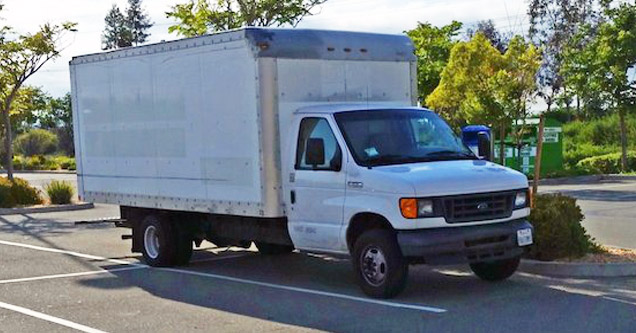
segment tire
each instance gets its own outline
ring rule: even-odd
[[[260,253],[264,255],[278,255],[290,253],[294,250],[294,246],[275,244],[260,242],[254,242]]]
[[[483,280],[492,282],[504,280],[508,278],[514,274],[518,267],[520,262],[520,257],[516,257],[510,259],[502,260],[489,263],[487,262],[478,263],[470,264],[471,269],[477,276]]]
[[[161,219],[153,215],[150,215],[143,219],[141,226],[142,240],[142,253],[145,261],[148,265],[156,267],[165,267],[174,266],[176,262],[177,250],[176,244],[170,223],[164,219]]]
[[[355,242],[352,257],[357,281],[360,287],[365,294],[371,297],[384,299],[394,297],[404,290],[407,281],[408,273],[408,262],[403,256],[399,247],[395,236],[392,232],[385,230],[371,230],[362,234]]]

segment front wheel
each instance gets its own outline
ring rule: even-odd
[[[353,251],[353,263],[358,283],[365,294],[375,298],[391,298],[397,295],[405,288],[408,275],[408,263],[403,256],[399,247],[395,236],[392,232],[385,230],[371,230],[362,234],[355,243]]]
[[[470,264],[472,271],[480,278],[487,281],[499,281],[504,280],[512,276],[517,269],[519,265],[520,261],[520,257],[510,258],[512,259],[501,260],[489,263],[486,262]]]

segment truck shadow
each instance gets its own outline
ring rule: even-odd
[[[588,311],[589,301],[574,302],[572,298],[587,299],[589,295],[572,293],[553,287],[556,283],[531,276],[519,275],[510,280],[494,284],[479,280],[464,267],[447,267],[432,269],[426,266],[412,266],[409,283],[406,290],[397,298],[382,304],[369,299],[357,288],[350,261],[330,257],[295,253],[289,255],[268,257],[245,251],[243,256],[235,257],[239,252],[208,255],[211,261],[199,261],[178,270],[170,270],[153,268],[112,272],[113,276],[78,280],[81,285],[101,289],[139,288],[158,297],[188,304],[280,323],[336,332],[363,331],[409,331],[462,329],[469,327],[486,329],[498,321],[511,330],[527,321],[528,327],[554,328],[554,313],[538,318],[526,315],[529,308],[549,304],[557,314],[569,311]],[[401,304],[446,308],[450,313],[437,313],[401,308]],[[482,316],[484,323],[464,322],[458,319],[457,312],[471,311],[471,318]],[[636,307],[623,304],[620,310],[636,316]],[[583,285],[578,281],[578,288],[599,289],[601,285]],[[632,278],[623,288],[635,287],[636,281]],[[306,292],[307,290],[330,293],[330,295]],[[513,324],[509,318],[519,318]]]

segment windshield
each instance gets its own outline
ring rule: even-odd
[[[370,167],[374,166],[444,160],[469,159],[478,159],[462,142],[445,122],[433,112],[424,110],[374,110],[372,111],[365,111],[343,112],[335,114],[335,118],[356,161],[360,165]]]

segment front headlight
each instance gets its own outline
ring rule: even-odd
[[[525,208],[527,207],[528,199],[527,191],[523,191],[521,192],[517,192],[515,199],[514,206],[516,208]]]
[[[421,217],[429,217],[434,216],[434,204],[433,200],[429,199],[401,198],[400,201],[400,210],[404,218],[413,219]]]

